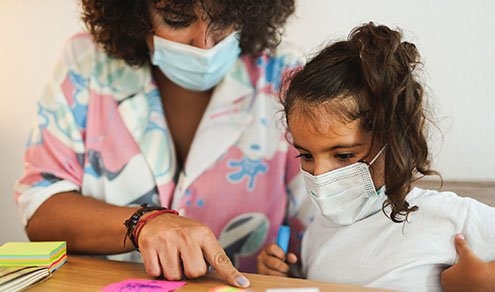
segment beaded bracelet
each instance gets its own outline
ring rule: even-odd
[[[154,206],[149,206],[146,204],[142,204],[140,209],[136,210],[130,218],[126,220],[123,224],[127,229],[124,239],[124,245],[127,238],[129,238],[133,244],[136,250],[139,251],[138,243],[137,241],[139,233],[146,221],[161,214],[166,213],[172,213],[178,215],[178,212],[174,210],[168,209],[164,207]],[[159,211],[154,214],[142,219],[141,218],[144,214],[151,211]]]
[[[141,218],[136,225],[133,232],[133,237],[135,240],[135,245],[137,250],[139,251],[138,246],[138,239],[140,232],[146,223],[147,221],[164,213],[171,213],[177,215],[178,215],[178,212],[174,210],[167,209],[163,209],[155,212],[153,214]]]

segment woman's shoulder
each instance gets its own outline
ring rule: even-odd
[[[296,46],[290,43],[283,42],[274,49],[270,50],[266,49],[255,55],[244,55],[242,59],[245,63],[251,62],[259,67],[267,67],[272,65],[277,64],[277,66],[286,67],[300,66],[304,64],[304,56],[302,51]]]
[[[80,45],[85,46],[96,46],[92,36],[88,33],[83,31],[80,31],[70,36],[67,42],[67,46],[69,46],[76,47]]]
[[[94,69],[95,65],[101,66],[105,64],[114,67],[125,68],[130,66],[126,64],[124,60],[111,57],[100,47],[96,43],[91,35],[86,32],[79,32],[70,37],[65,44],[62,57],[68,67],[77,67],[80,69],[88,68]]]
[[[78,32],[70,37],[66,42],[64,48],[63,54],[67,61],[77,62],[82,60],[89,59],[94,59],[97,54],[105,54],[101,49],[99,49],[91,35],[85,32]]]
[[[290,64],[299,65],[303,65],[305,61],[305,57],[303,52],[301,48],[295,44],[294,43],[282,41],[273,53],[274,58],[280,58],[284,59],[286,63]]]
[[[114,94],[125,96],[135,92],[141,90],[143,86],[147,86],[151,80],[149,67],[145,65],[141,66],[131,66],[121,59],[110,56],[96,43],[91,35],[84,32],[73,35],[66,43],[57,69],[60,74],[68,74],[80,80],[95,80],[99,84],[111,88]]]
[[[284,77],[292,71],[302,67],[304,63],[304,59],[301,51],[294,46],[286,44],[281,44],[274,50],[265,50],[256,55],[243,55],[241,58],[244,67],[249,74],[252,81],[257,81],[255,83],[261,86],[265,86],[267,83],[272,85],[273,90],[277,91],[279,88]],[[261,79],[265,82],[258,83]]]

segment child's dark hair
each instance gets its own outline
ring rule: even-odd
[[[315,106],[327,108],[329,114],[337,114],[348,121],[360,119],[362,128],[372,132],[373,142],[385,145],[385,182],[387,199],[383,207],[390,205],[392,210],[389,216],[395,222],[404,222],[410,212],[417,210],[417,206],[410,206],[405,197],[410,190],[412,183],[418,174],[425,175],[438,174],[430,168],[430,164],[425,125],[428,120],[424,109],[423,100],[424,91],[413,72],[419,63],[419,54],[414,44],[401,41],[402,34],[383,25],[375,25],[371,22],[353,30],[346,41],[339,41],[327,47],[307,63],[303,69],[295,73],[287,80],[289,84],[282,94],[286,119],[290,115],[295,106],[309,109]]]
[[[235,29],[240,30],[240,45],[242,53],[256,54],[265,49],[273,49],[279,44],[284,25],[287,19],[295,10],[294,0],[216,0],[212,1],[198,0],[82,0],[82,18],[86,26],[98,44],[110,55],[124,60],[131,65],[141,65],[149,61],[149,55],[145,40],[148,35],[152,33],[151,11],[173,19],[172,27],[182,28],[193,22],[199,17],[207,17],[212,20],[210,30],[220,29],[227,26],[234,25]],[[199,6],[204,10],[206,15],[196,15],[194,9]]]

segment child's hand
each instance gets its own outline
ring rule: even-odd
[[[441,275],[441,283],[442,287],[445,292],[453,292],[462,291],[464,292],[475,291],[479,292],[484,291],[495,291],[495,262],[484,262],[475,254],[471,251],[467,242],[461,234],[457,234],[455,238],[455,246],[459,258],[457,263],[444,271]]]
[[[294,264],[297,263],[297,257],[295,254],[291,253],[284,254],[283,250],[275,243],[271,243],[266,246],[260,253],[257,258],[257,265],[258,273],[267,275],[282,276],[289,276],[290,264]]]

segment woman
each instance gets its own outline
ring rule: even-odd
[[[121,254],[139,248],[147,272],[153,276],[164,275],[166,279],[195,278],[205,274],[210,264],[232,285],[245,287],[250,283],[232,265],[243,271],[254,271],[256,254],[264,244],[274,239],[278,226],[286,219],[300,233],[312,215],[311,205],[306,205],[294,152],[287,143],[274,115],[278,108],[275,98],[283,74],[300,65],[299,57],[288,50],[277,49],[283,24],[294,11],[294,1],[140,1],[82,0],[83,19],[90,33],[76,35],[69,41],[52,78],[39,102],[37,123],[31,134],[25,156],[26,168],[15,189],[15,195],[30,240],[66,240],[70,253],[93,254]],[[119,257],[125,259],[137,258],[135,253]]]

